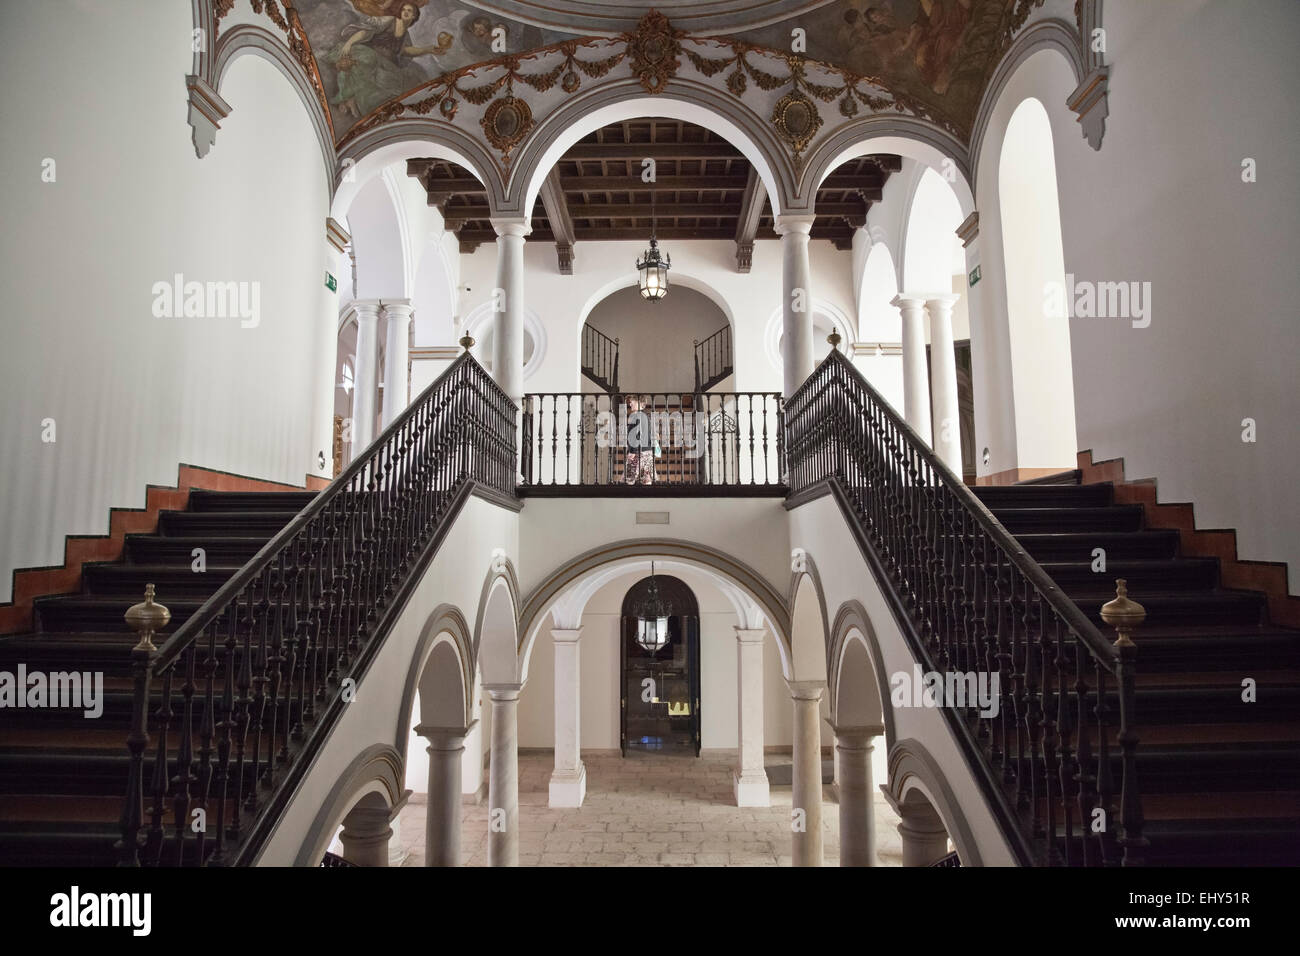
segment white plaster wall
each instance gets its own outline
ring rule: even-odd
[[[987,315],[1005,315],[1004,298],[986,240],[998,222],[989,190],[996,181],[1000,131],[1021,99],[1035,95],[1048,108],[1056,150],[1066,271],[1080,280],[1151,282],[1151,326],[1135,329],[1129,320],[1076,318],[1069,324],[1079,445],[1099,458],[1125,457],[1129,478],[1156,477],[1161,501],[1193,501],[1199,527],[1236,527],[1241,558],[1288,561],[1293,592],[1300,562],[1294,495],[1286,478],[1300,465],[1300,438],[1295,429],[1295,308],[1300,295],[1300,221],[1295,214],[1295,184],[1300,178],[1300,125],[1297,121],[1295,48],[1300,41],[1300,6],[1285,0],[1240,5],[1210,0],[1152,0],[1105,6],[1105,23],[1111,72],[1108,119],[1101,151],[1091,150],[1064,102],[1075,81],[1056,53],[1038,53],[1017,71],[996,107],[978,167],[982,271]],[[1248,156],[1258,163],[1258,182],[1243,183],[1241,163]],[[977,391],[1006,368],[976,367]],[[1243,418],[1257,422],[1258,442],[1241,442]],[[992,434],[995,455],[1006,435]]]
[[[525,381],[528,392],[581,390],[579,364],[581,327],[588,311],[612,292],[636,284],[635,262],[645,247],[644,242],[578,242],[571,277],[558,273],[553,242],[525,243],[525,308],[536,313],[545,329],[548,342],[546,356]],[[755,243],[751,273],[736,272],[734,243],[729,241],[697,240],[662,244],[674,257],[669,282],[711,294],[733,323],[736,374],[734,389],[742,391],[781,391],[781,372],[768,361],[764,341],[767,321],[782,301],[780,242],[765,240]],[[851,251],[837,251],[829,241],[810,242],[810,260],[813,272],[813,296],[849,316],[857,315],[853,290]],[[464,314],[489,301],[496,283],[496,246],[485,242],[472,254],[461,255],[461,280],[473,289],[464,299]],[[671,303],[672,291],[660,307]]]
[[[888,673],[911,672],[914,660],[890,612],[884,596],[849,532],[838,505],[831,496],[820,497],[789,512],[790,547],[803,547],[813,559],[821,579],[828,619],[833,621],[844,602],[858,599],[869,615]],[[912,738],[920,742],[938,762],[979,847],[983,865],[1013,865],[1013,860],[984,798],[939,710],[921,707],[894,709],[895,728],[898,739]],[[823,745],[833,738],[823,722]],[[944,823],[952,833],[951,820]],[[885,784],[883,775],[877,782]]]
[[[180,461],[295,485],[317,473],[317,451],[330,455],[330,417],[321,362],[334,351],[336,300],[324,284],[328,192],[322,155],[298,95],[275,67],[252,55],[234,62],[220,93],[233,107],[206,159],[196,158],[186,115],[184,78],[192,69],[190,5],[131,0],[97,5],[54,0],[38,4],[5,4],[0,11],[0,75],[6,89],[0,204],[5,210],[1,287],[6,309],[4,346],[0,351],[0,528],[0,600],[8,600],[14,568],[62,563],[65,534],[105,534],[110,506],[141,507],[149,484],[174,485]],[[249,329],[233,318],[154,318],[154,286],[177,273],[189,281],[260,282],[260,325]],[[40,181],[45,158],[56,160],[57,182]],[[43,419],[56,420],[56,442],[41,442]],[[92,79],[75,64],[93,64]]]
[[[433,610],[443,603],[458,607],[472,628],[476,623],[483,586],[492,564],[492,550],[501,547],[513,562],[519,560],[518,514],[472,496],[458,517],[411,598],[408,605],[356,689],[356,697],[344,713],[293,797],[288,809],[259,858],[258,865],[292,865],[317,814],[355,755],[374,743],[398,746],[409,737],[409,726],[399,723],[402,694],[419,638]]]
[[[619,290],[597,304],[588,316],[587,324],[613,339],[619,339],[619,387],[626,391],[653,392],[691,391],[695,383],[695,342],[704,340],[727,326],[726,316],[707,296],[688,288],[674,288],[662,302],[652,304],[642,299],[637,288]]]

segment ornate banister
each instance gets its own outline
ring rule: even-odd
[[[606,335],[590,325],[584,325],[582,333],[582,350],[581,367],[583,372],[593,381],[599,384],[609,392],[617,392],[619,385],[619,340]]]
[[[472,357],[463,354],[323,491],[157,648],[148,638],[167,621],[149,586],[145,602],[128,611],[128,622],[143,635],[133,653],[134,701],[128,748],[130,760],[118,848],[121,865],[237,865],[250,862],[274,826],[314,754],[341,713],[346,682],[362,676],[463,501],[474,489],[502,499],[514,499],[516,406]],[[145,763],[152,739],[153,772],[146,785]]]
[[[946,674],[983,675],[990,688],[996,675],[997,713],[981,715],[977,701],[946,702],[945,712],[1021,863],[1074,865],[1139,864],[1143,847],[1141,799],[1137,784],[1134,673],[1136,648],[1125,634],[1140,619],[1129,605],[1111,606],[1121,637],[1113,644],[1028,554],[958,476],[951,471],[846,358],[835,350],[785,403],[785,450],[792,504],[825,483],[840,500],[918,662],[930,670]],[[1116,794],[1109,753],[1115,743],[1120,747],[1120,794]],[[1119,700],[1118,726],[1105,703],[1112,687]]]

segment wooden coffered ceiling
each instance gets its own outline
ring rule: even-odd
[[[748,271],[754,240],[776,239],[770,202],[755,170],[739,150],[711,131],[696,125],[668,119],[641,119],[606,126],[585,137],[566,152],[546,180],[533,211],[530,242],[555,242],[561,272],[570,273],[574,243],[586,240],[649,240],[653,205],[656,234],[660,240],[724,239],[736,242],[738,270]],[[833,171],[818,190],[812,238],[833,241],[838,249],[849,249],[854,228],[862,224],[872,203],[878,201],[888,176],[902,167],[897,155],[873,155],[850,160]],[[408,173],[418,178],[428,195],[428,201],[439,208],[464,251],[472,251],[479,243],[494,240],[485,191],[473,176],[446,160],[408,160]],[[645,159],[654,159],[654,182],[644,181]]]

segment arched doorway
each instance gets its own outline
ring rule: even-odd
[[[693,591],[679,578],[653,574],[630,587],[623,600],[620,625],[620,747],[622,754],[650,751],[699,756],[701,746],[699,607]],[[658,631],[651,627],[642,629],[640,617],[647,603],[657,595],[666,607],[666,626]]]

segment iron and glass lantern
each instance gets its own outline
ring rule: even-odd
[[[668,643],[668,618],[672,610],[660,596],[652,562],[650,580],[646,597],[637,611],[636,623],[638,644],[653,655]]]
[[[671,258],[668,254],[660,252],[655,235],[656,231],[656,224],[654,206],[654,192],[651,196],[652,214],[652,226],[649,247],[636,264],[639,275],[639,290],[642,297],[651,302],[656,302],[666,297],[669,282],[668,273],[671,267]]]

